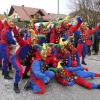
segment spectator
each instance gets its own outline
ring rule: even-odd
[[[93,46],[94,50],[94,55],[98,55],[99,49],[100,36],[100,23],[97,24],[96,32],[94,34],[94,48]]]

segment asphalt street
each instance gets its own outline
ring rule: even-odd
[[[0,73],[0,100],[100,100],[100,90],[89,90],[84,88],[77,85],[75,85],[72,87],[66,87],[59,84],[54,80],[50,81],[52,82],[46,86],[46,90],[45,94],[41,95],[34,94],[32,91],[26,91],[25,92],[24,87],[26,80],[22,80],[21,84],[20,82],[21,93],[19,94],[14,93],[13,88],[13,84],[14,80],[9,81],[4,79],[3,78],[1,74],[1,71]],[[88,68],[90,69],[88,70],[92,72],[96,72],[100,73],[100,55],[96,56],[97,55],[91,55],[93,56],[88,56],[86,60]],[[95,82],[99,84],[100,84],[100,78],[96,78],[94,79],[87,79],[87,81]]]

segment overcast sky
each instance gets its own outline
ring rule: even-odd
[[[13,5],[20,5],[18,6],[24,5],[28,7],[38,8],[42,8],[49,13],[57,13],[57,2],[58,0],[0,0],[0,13],[3,13],[5,11],[6,13],[8,8],[8,12],[12,4]],[[72,11],[71,10],[70,8],[69,10],[70,0],[59,0],[60,3],[60,13],[63,14],[68,14]]]

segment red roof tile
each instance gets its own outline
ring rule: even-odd
[[[33,15],[40,11],[42,12],[44,16],[42,16],[44,20],[49,21],[50,20],[54,20],[59,17],[63,17],[67,16],[63,14],[58,14],[60,15],[51,13],[46,13],[44,9],[34,8],[29,7],[21,6],[12,5],[10,10],[9,14],[10,16],[13,12],[14,10],[17,14],[18,12],[19,17],[20,15],[20,20],[30,20],[31,16],[32,15]],[[13,11],[10,11],[12,10],[13,8]]]

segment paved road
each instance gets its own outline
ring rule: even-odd
[[[21,93],[19,94],[15,94],[13,90],[13,83],[14,79],[13,81],[8,81],[3,79],[1,75],[1,72],[0,74],[0,100],[100,100],[100,90],[88,90],[76,85],[72,87],[66,87],[59,85],[61,84],[56,83],[56,81],[54,80],[47,86],[46,87],[46,93],[43,95],[37,95],[35,94],[31,91],[24,91],[24,89],[23,88],[26,80],[23,80],[21,84],[20,82]],[[90,71],[96,72],[100,72],[100,55],[98,56],[93,56],[87,57],[87,63]],[[94,79],[92,80],[88,79],[88,81],[95,82],[99,84],[100,83],[100,79],[96,78],[98,79]]]

